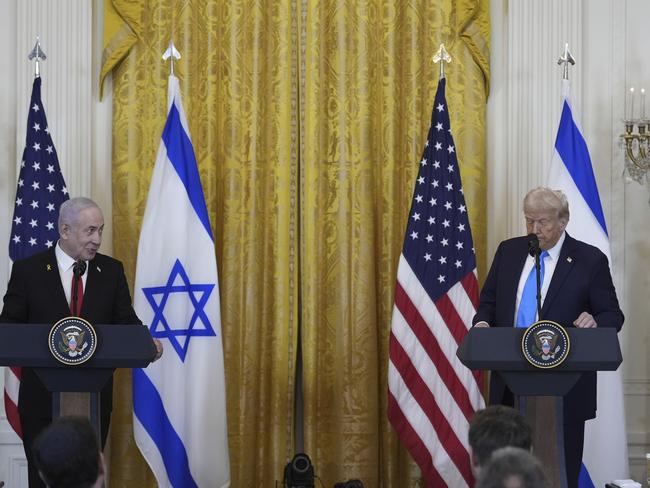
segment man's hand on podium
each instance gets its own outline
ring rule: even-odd
[[[579,316],[573,323],[576,327],[581,328],[593,328],[598,326],[595,320],[592,315],[585,311],[579,315]]]
[[[154,343],[156,347],[156,354],[154,357],[152,362],[154,362],[161,358],[161,357],[163,353],[163,346],[160,340],[155,338],[153,338]]]
[[[490,326],[488,322],[484,321],[479,321],[472,327],[481,328],[489,328]]]

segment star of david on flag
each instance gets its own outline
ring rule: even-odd
[[[193,148],[181,101],[178,79],[170,75],[168,90],[169,111],[152,176],[139,242],[134,293],[134,307],[138,315],[150,328],[152,336],[161,339],[165,352],[161,358],[144,369],[133,369],[134,438],[161,487],[229,487],[230,477],[226,422],[225,384],[217,266],[212,232]]]
[[[181,262],[177,259],[172,269],[166,284],[163,286],[143,288],[143,292],[154,311],[154,317],[150,326],[152,336],[161,339],[168,339],[180,357],[184,361],[192,337],[203,336],[212,336],[216,335],[204,308],[215,286],[214,284],[191,284],[186,271]],[[167,317],[164,312],[172,294],[180,294],[185,301],[189,300],[194,309],[186,329],[182,326],[186,323],[181,320],[181,329],[172,328],[175,318]],[[182,344],[178,339],[186,337]],[[177,284],[177,278],[181,279],[181,284]],[[170,309],[174,305],[170,303]]]

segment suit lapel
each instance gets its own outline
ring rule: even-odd
[[[51,298],[52,302],[51,306],[55,309],[57,316],[65,316],[70,315],[70,307],[67,301],[63,288],[59,271],[58,263],[56,257],[53,247],[45,256],[41,272],[42,279],[45,284],[45,289],[52,290],[52,294]]]
[[[544,300],[544,304],[542,308],[542,316],[545,317],[554,300],[561,289],[562,285],[569,274],[574,264],[574,258],[573,253],[576,246],[576,241],[567,234],[566,235],[565,240],[561,249],[555,269]]]
[[[516,306],[517,292],[521,275],[528,253],[525,245],[515,247],[517,251],[511,262],[511,266],[505,267],[506,276],[502,278],[509,288],[506,291],[505,296],[511,297],[508,307],[508,317],[514,317],[516,312],[515,308]]]
[[[87,317],[88,311],[93,309],[93,304],[96,300],[97,294],[100,293],[98,286],[99,286],[99,279],[101,271],[101,268],[97,261],[97,257],[88,263],[88,273],[84,290],[84,296],[81,310],[80,312],[83,317]]]

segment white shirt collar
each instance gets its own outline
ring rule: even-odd
[[[55,248],[55,253],[57,261],[59,267],[62,271],[66,271],[70,269],[74,264],[75,260],[71,257],[62,249],[60,245],[60,241],[57,241],[57,244]]]
[[[564,243],[566,235],[566,231],[563,231],[562,235],[560,237],[557,242],[551,249],[547,250],[548,255],[554,260],[552,261],[557,261],[559,257],[563,243]]]

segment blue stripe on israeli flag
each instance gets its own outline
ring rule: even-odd
[[[199,218],[211,239],[213,239],[206,205],[193,148],[191,141],[184,129],[182,125],[179,113],[175,103],[173,103],[170,109],[168,118],[162,135],[162,139],[166,147],[167,152],[167,156],[176,170],[187,191],[188,197]]]
[[[134,397],[134,413],[158,448],[163,460],[168,478],[172,486],[185,487],[198,487],[190,472],[189,461],[185,446],[172,425],[164,407],[163,402],[156,388],[142,369],[133,369]]]
[[[555,146],[575,184],[606,235],[608,234],[604,216],[593,171],[591,160],[586,143],[580,131],[574,121],[570,106],[565,99]]]

